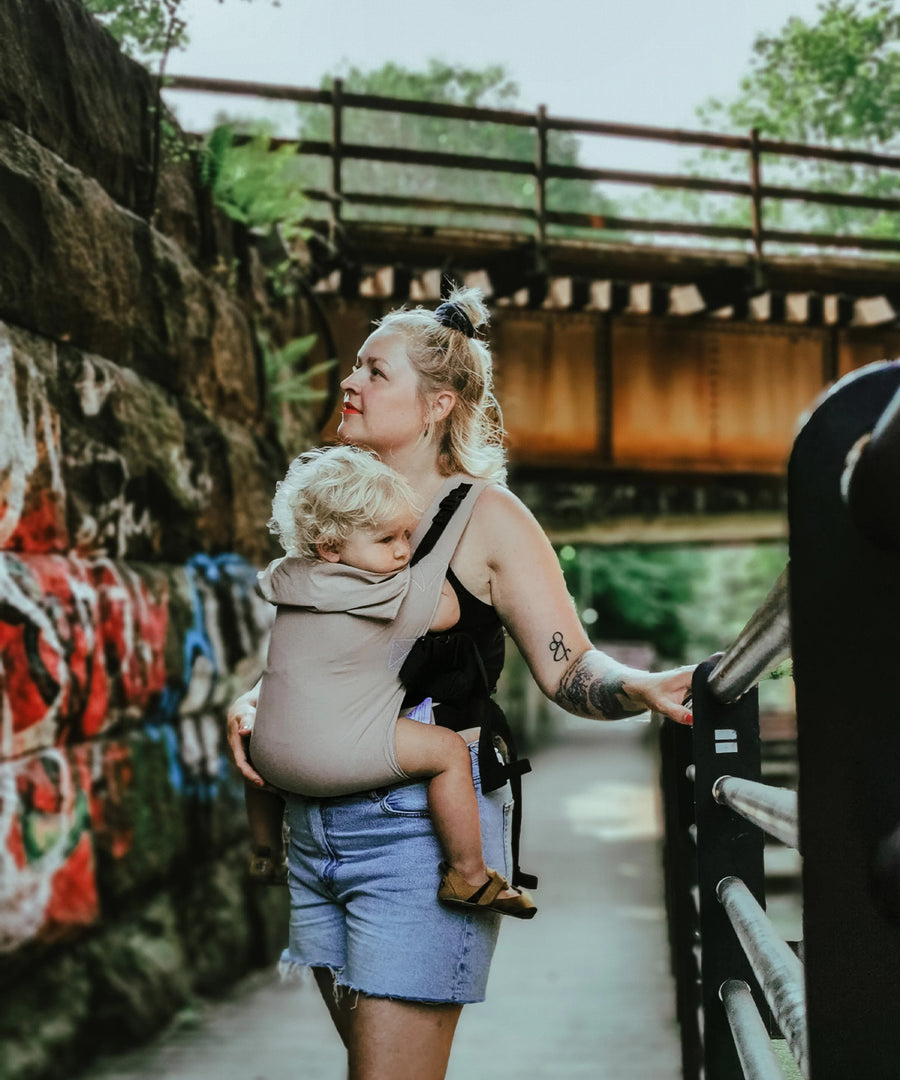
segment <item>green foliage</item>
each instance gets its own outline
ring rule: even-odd
[[[279,348],[273,347],[268,337],[262,332],[258,332],[258,340],[263,356],[268,396],[280,440],[290,454],[310,446],[315,437],[309,407],[326,399],[328,391],[313,384],[336,366],[338,360],[332,359],[306,366],[317,341],[317,334],[304,335]]]
[[[185,48],[189,41],[186,22],[180,15],[184,0],[80,0],[85,9],[107,28],[126,54],[148,66],[164,61],[170,51]],[[280,7],[280,0],[271,0],[273,6]],[[217,0],[221,5],[225,0]]]
[[[709,99],[696,110],[702,125],[711,130],[746,134],[755,126],[764,137],[891,153],[900,152],[900,17],[894,0],[828,0],[820,5],[816,22],[791,17],[776,35],[757,37],[749,68],[732,100]],[[763,183],[893,198],[900,197],[900,172],[867,167],[763,156]],[[763,207],[766,226],[880,237],[900,237],[899,215],[877,211],[768,201]],[[647,215],[677,211],[682,219],[745,225],[749,224],[749,201],[660,192],[639,208]],[[684,165],[693,174],[746,180],[748,169],[746,155],[707,151]]]
[[[792,140],[877,149],[899,144],[900,136],[900,17],[893,0],[829,0],[819,6],[819,20],[813,24],[792,16],[776,37],[759,36],[755,42],[749,73],[742,78],[737,98],[727,104],[712,98],[698,109],[698,115],[707,127],[746,131],[755,126],[763,135]]]
[[[536,154],[535,130],[498,124],[352,109],[344,110],[343,140],[352,143],[510,158],[532,162]],[[369,72],[352,65],[343,71],[344,89],[349,92],[500,109],[516,109],[520,90],[501,64],[478,70],[454,66],[432,59],[420,71],[389,63]],[[342,170],[344,190],[508,205],[530,209],[535,207],[535,183],[531,177],[387,163],[346,161]],[[489,215],[468,215],[349,206],[344,216],[376,220],[426,221],[430,223],[523,230],[523,219]],[[553,181],[548,184],[548,207],[597,214],[609,213],[609,205],[588,181]],[[300,138],[326,141],[330,136],[331,111],[326,107],[300,106]],[[578,164],[578,139],[566,133],[550,133],[549,161],[559,164]],[[310,187],[330,187],[330,163],[322,161],[307,174]],[[323,88],[330,88],[330,79],[324,79]]]
[[[272,349],[266,338],[261,338],[269,396],[275,401],[296,404],[305,404],[323,401],[328,391],[312,387],[312,381],[334,367],[337,361],[333,359],[316,364],[304,370],[297,370],[312,351],[317,341],[317,335],[313,333],[296,339],[279,350]]]
[[[210,188],[216,202],[231,218],[259,231],[268,233],[277,223],[286,242],[302,233],[302,223],[307,207],[307,201],[303,195],[301,179],[302,167],[294,144],[287,144],[271,150],[271,133],[259,131],[247,142],[236,145],[233,125],[227,124],[215,128],[205,140],[201,152],[201,182]]]
[[[688,655],[690,634],[682,613],[693,601],[695,586],[702,573],[702,553],[697,549],[666,547],[635,547],[622,548],[580,548],[574,558],[563,562],[565,579],[580,612],[592,607],[598,616],[590,629],[600,641],[642,641],[651,643],[662,656],[678,661]]]
[[[592,607],[598,616],[588,628],[598,641],[644,641],[652,643],[662,657],[675,661],[695,661],[728,647],[771,589],[786,562],[787,554],[783,545],[718,548],[680,547],[647,547],[562,549],[561,560],[566,581],[580,614]],[[772,673],[775,679],[790,673],[782,668]]]
[[[178,14],[183,0],[81,0],[84,7],[105,26],[128,55],[148,65],[163,56],[171,49],[184,48],[188,42],[186,23]]]

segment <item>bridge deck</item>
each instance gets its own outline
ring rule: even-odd
[[[526,1075],[535,1080],[675,1080],[680,1074],[680,1055],[668,966],[659,854],[655,764],[643,725],[604,726],[573,720],[567,738],[534,758],[535,772],[526,778],[525,866],[541,874],[539,917],[531,924],[504,923],[486,1003],[464,1009],[447,1080],[464,1080],[491,1075]],[[312,987],[278,987],[268,975],[249,979],[223,1003],[210,1008],[197,1025],[171,1033],[147,1049],[107,1060],[87,1073],[88,1080],[142,1080],[164,1076],[185,1080],[265,1078],[269,1080],[336,1080],[343,1075],[341,1050]]]

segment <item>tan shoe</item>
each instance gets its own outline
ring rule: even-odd
[[[521,919],[531,919],[537,912],[537,908],[530,894],[525,889],[518,889],[516,896],[501,898],[499,894],[511,888],[507,880],[496,870],[487,867],[489,878],[487,882],[473,891],[473,887],[459,872],[445,864],[441,864],[442,878],[438,893],[438,899],[443,903],[462,907],[489,910]]]

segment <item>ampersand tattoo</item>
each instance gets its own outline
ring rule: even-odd
[[[565,646],[561,632],[555,631],[549,645],[549,649],[553,654],[554,661],[568,660],[571,650]]]

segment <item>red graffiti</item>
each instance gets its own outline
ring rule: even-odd
[[[104,558],[86,561],[74,556],[0,554],[0,691],[13,722],[13,755],[65,741],[77,742],[99,733],[116,720],[120,709],[140,716],[165,685],[165,641],[168,628],[168,586],[162,574],[148,569],[143,579],[134,571]]]
[[[13,532],[3,546],[12,551],[38,553],[63,552],[69,547],[65,519],[65,501],[63,493],[50,489],[43,489],[29,492],[26,504]],[[0,505],[0,527],[9,508]]]
[[[88,801],[91,784],[87,750],[82,746],[69,756],[54,748],[25,759],[0,766],[0,871],[0,951],[7,951],[32,938],[53,942],[89,926],[100,917]]]
[[[97,591],[99,618],[98,631],[103,643],[103,650],[110,687],[110,707],[144,712],[154,695],[164,688],[166,679],[165,660],[165,644],[168,627],[168,583],[160,573],[143,579],[133,570],[107,559],[96,559],[88,564],[90,577]]]

